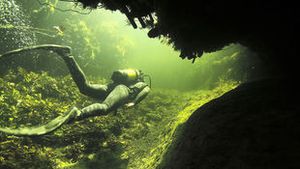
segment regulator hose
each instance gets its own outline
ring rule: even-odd
[[[152,88],[151,76],[146,74],[147,75],[143,75],[143,77],[147,77],[149,81],[149,87]]]

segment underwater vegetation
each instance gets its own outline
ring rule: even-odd
[[[0,32],[1,38],[3,38],[0,43],[1,47],[0,52],[7,51],[13,49],[11,48],[16,48],[23,47],[27,45],[31,45],[35,44],[36,39],[34,34],[32,31],[28,31],[29,23],[30,22],[28,18],[20,8],[14,1],[7,1],[1,0],[0,3]],[[15,31],[16,28],[19,31]]]
[[[217,88],[210,90],[200,90],[189,92],[179,92],[174,90],[158,89],[154,89],[147,99],[134,109],[123,109],[105,116],[92,118],[72,124],[63,126],[52,134],[39,137],[18,137],[0,134],[0,168],[64,168],[71,167],[94,168],[120,168],[155,168],[158,164],[168,146],[172,141],[174,132],[179,125],[185,122],[194,110],[209,101],[236,87],[238,83],[227,81],[220,81]],[[42,124],[69,110],[73,106],[83,107],[95,101],[81,95],[69,76],[57,78],[51,77],[45,72],[41,73],[28,72],[20,67],[16,72],[11,71],[0,80],[1,87],[0,104],[1,126],[16,128],[23,126],[33,126]],[[101,79],[97,82],[105,82]]]

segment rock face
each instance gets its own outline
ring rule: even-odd
[[[284,80],[270,80],[262,80],[245,84],[242,85],[219,98],[212,101],[195,111],[185,125],[181,135],[172,146],[159,168],[168,169],[280,169],[293,169],[300,168],[300,137],[298,137],[300,132],[300,120],[299,116],[300,110],[296,100],[290,96],[297,95],[295,92],[297,88]]]

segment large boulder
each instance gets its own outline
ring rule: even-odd
[[[296,98],[298,98],[296,85],[284,80],[269,79],[243,84],[219,98],[212,101],[195,111],[185,125],[180,135],[167,153],[163,162],[159,168],[168,169],[293,169],[300,168],[300,120],[299,116],[300,110],[299,105]]]

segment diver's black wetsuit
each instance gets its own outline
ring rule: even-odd
[[[146,83],[142,81],[136,81],[129,84],[112,83],[107,85],[94,84],[90,84],[87,80],[83,72],[79,66],[76,62],[73,56],[67,55],[62,55],[63,58],[70,72],[72,77],[79,89],[82,94],[104,101],[101,103],[95,103],[84,108],[77,112],[77,113],[71,121],[76,120],[80,120],[88,117],[108,114],[110,111],[115,109],[127,103],[132,102],[135,104],[139,103],[145,96],[149,93],[150,89]]]

